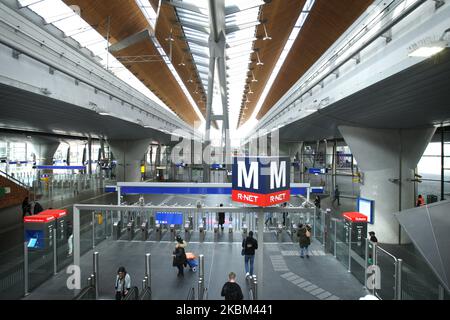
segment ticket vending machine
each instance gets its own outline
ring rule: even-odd
[[[351,248],[354,252],[360,256],[363,256],[365,253],[365,240],[367,237],[367,216],[361,213],[357,212],[346,212],[342,214],[345,220],[344,226],[345,230],[346,240],[347,243],[351,242]]]
[[[44,253],[52,251],[53,241],[53,231],[55,224],[56,218],[52,215],[35,215],[33,216],[26,216],[24,219],[24,237],[27,244],[28,250],[33,251],[41,251]]]
[[[70,235],[67,234],[67,211],[64,209],[50,209],[41,212],[37,216],[43,215],[52,216],[55,218],[54,222],[55,236],[57,243],[58,246],[62,243],[66,241]]]

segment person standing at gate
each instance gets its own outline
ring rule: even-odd
[[[225,222],[225,212],[218,212],[218,223],[221,227],[222,232],[224,230],[224,226],[223,225]],[[222,203],[218,206],[223,207],[223,204]]]
[[[245,257],[244,261],[245,265],[246,277],[252,277],[253,275],[254,264],[255,250],[258,249],[258,245],[257,240],[253,238],[253,231],[250,231],[248,237],[243,240],[242,245],[242,253]]]

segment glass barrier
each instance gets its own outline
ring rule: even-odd
[[[18,299],[24,296],[24,258],[24,244],[20,244],[0,253],[0,300]]]
[[[395,264],[396,258],[383,249],[376,245],[376,253],[375,258],[376,264],[379,268],[380,276],[380,288],[375,290],[375,295],[383,300],[393,300],[396,298],[395,293],[396,269]]]
[[[349,231],[346,226],[343,220],[337,220],[336,223],[336,257],[348,270],[349,266]]]
[[[430,270],[417,270],[407,263],[403,262],[401,279],[402,283],[402,300],[435,300],[439,299],[439,282]]]
[[[351,259],[350,262],[350,271],[361,284],[365,284],[366,265],[365,248],[366,244],[365,241],[353,241],[353,238],[350,244],[351,249],[350,252]]]
[[[54,253],[53,248],[54,244],[54,240],[53,235],[49,237],[40,239],[42,242],[33,246],[31,239],[28,245],[27,256],[28,254],[28,270],[29,288],[29,292],[36,288],[44,282],[53,275],[54,271]]]

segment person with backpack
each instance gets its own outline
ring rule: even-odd
[[[255,250],[258,249],[258,244],[257,240],[253,238],[253,231],[250,231],[248,237],[243,240],[242,245],[242,255],[246,256],[245,257],[245,261],[244,259],[245,265],[246,277],[252,277],[253,275],[253,271],[255,254]]]
[[[306,252],[306,257],[309,258],[309,253],[308,248],[311,243],[311,227],[308,225],[299,224],[299,229],[297,234],[299,239],[300,251],[300,257],[304,259],[304,255]]]
[[[178,268],[178,272],[177,276],[180,277],[184,277],[184,266],[187,265],[187,259],[183,243],[185,241],[181,240],[181,244],[178,240],[173,253],[173,266]]]
[[[225,283],[223,287],[221,292],[221,296],[225,296],[225,300],[243,300],[243,294],[241,288],[236,282],[236,275],[234,272],[230,272],[228,278],[229,276],[229,281]]]
[[[131,279],[125,268],[126,267],[121,266],[118,270],[116,278],[115,287],[116,294],[115,296],[116,300],[122,300],[122,298],[126,296],[131,287]]]

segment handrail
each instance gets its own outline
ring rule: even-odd
[[[147,288],[146,286],[139,295],[138,301],[139,300],[152,300],[152,294],[151,287],[147,286]]]
[[[86,299],[87,295],[88,297],[92,294],[94,297],[95,295],[95,289],[93,286],[89,285],[81,290],[79,294],[76,297],[75,296],[73,300],[92,300],[88,298]]]
[[[128,292],[121,300],[138,300],[139,296],[139,292],[138,287],[134,286]]]
[[[194,287],[193,287],[189,289],[188,294],[186,299],[189,300],[195,300],[195,291]]]
[[[5,172],[1,170],[0,169],[0,174],[6,178],[13,181],[15,183],[19,185],[28,190],[29,190],[29,187],[27,185],[23,183],[19,180]]]
[[[395,262],[398,262],[398,258],[397,258],[392,254],[387,251],[381,247],[377,245],[375,246],[382,251],[384,253],[388,255],[393,258]],[[373,242],[369,240],[372,244],[374,244]]]

